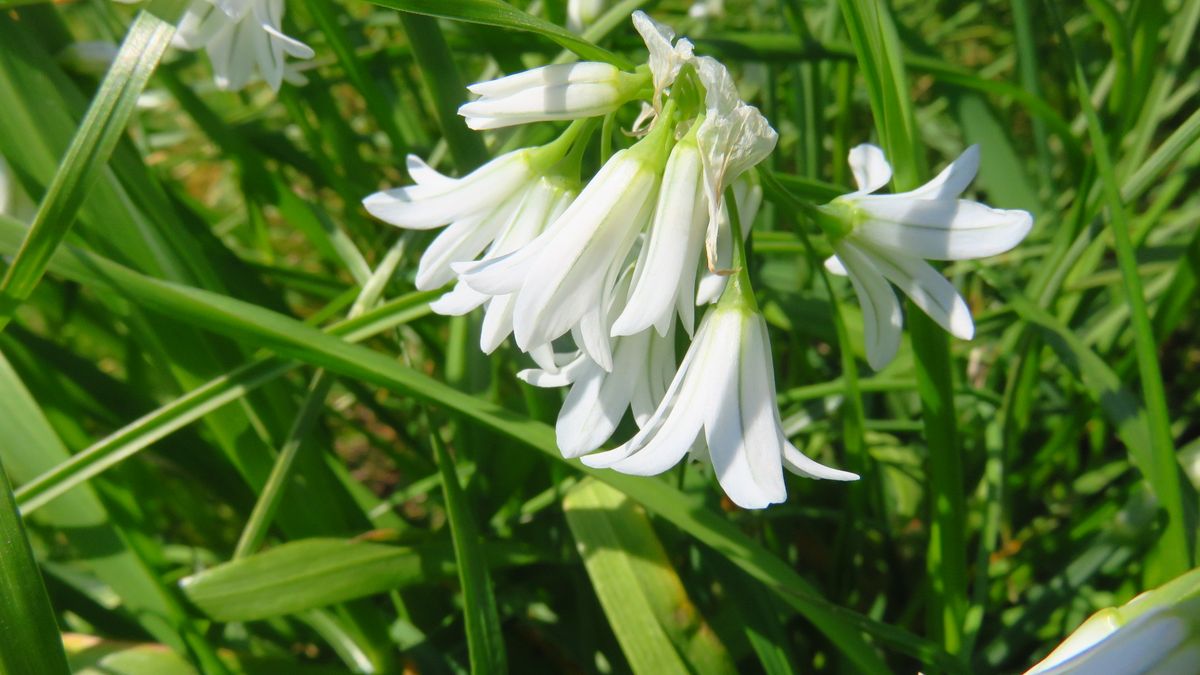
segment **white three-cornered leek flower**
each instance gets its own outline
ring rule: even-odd
[[[461,269],[464,282],[478,292],[492,295],[517,294],[513,314],[513,335],[520,350],[527,351],[542,346],[576,328],[577,344],[607,372],[614,368],[608,326],[600,317],[609,304],[632,247],[651,217],[660,180],[672,140],[670,125],[660,125],[635,145],[613,155],[567,209],[539,237],[515,253]]]
[[[831,243],[836,254],[825,262],[829,272],[848,276],[863,309],[868,364],[878,371],[889,363],[898,349],[902,325],[900,305],[888,282],[902,290],[918,307],[954,336],[969,340],[974,332],[972,317],[965,302],[949,281],[924,260],[961,260],[981,258],[1002,253],[1016,246],[1032,228],[1032,215],[1026,211],[994,209],[980,203],[959,198],[978,171],[979,149],[973,145],[934,179],[913,191],[888,195],[872,194],[891,180],[892,171],[880,148],[865,143],[850,150],[849,160],[859,191],[839,197],[820,208],[824,217],[830,217],[845,234]]]
[[[758,310],[744,298],[748,283],[738,274],[718,304],[707,313],[659,406],[630,441],[612,450],[581,457],[585,465],[636,475],[657,475],[676,465],[694,447],[694,455],[709,457],[721,487],[734,503],[744,508],[761,508],[786,500],[783,469],[812,478],[853,481],[858,475],[821,465],[800,452],[785,438],[777,406],[770,345],[765,322]]]
[[[571,386],[557,419],[556,434],[559,449],[565,457],[574,458],[596,450],[612,436],[628,408],[639,426],[645,423],[662,399],[675,371],[674,322],[662,336],[652,329],[613,339],[613,367],[610,373],[599,366],[583,351],[557,357],[564,364],[556,374],[536,368],[519,372],[518,377],[530,384],[541,387]],[[629,289],[630,274],[628,268],[611,298],[603,320],[609,325],[619,311]]]
[[[217,87],[228,90],[239,90],[252,80],[256,69],[272,89],[278,90],[285,76],[285,55],[304,59],[313,58],[314,52],[310,47],[282,33],[281,26],[284,8],[283,0],[193,0],[180,22],[174,40],[177,46],[190,50],[205,49],[211,61]]]
[[[611,64],[594,62],[547,65],[500,78],[468,85],[468,91],[480,95],[479,99],[462,105],[457,112],[466,119],[468,127],[475,130],[487,130],[539,121],[570,120],[605,115],[633,98],[646,83],[646,74],[626,73]]]
[[[1124,606],[1100,610],[1082,624],[1046,658],[1024,675],[1088,675],[1094,673],[1109,675],[1193,675],[1200,667],[1200,570],[1193,570],[1161,587],[1141,594]]]

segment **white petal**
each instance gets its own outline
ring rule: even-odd
[[[479,118],[500,120],[512,117],[511,125],[536,121],[561,120],[603,115],[615,109],[621,101],[621,93],[614,83],[592,84],[592,83],[544,86],[521,90],[503,97],[479,99],[462,105],[458,110],[458,114],[468,119],[468,127],[472,118]]]
[[[832,255],[824,261],[824,267],[828,272],[837,276],[845,277],[848,273],[844,265],[836,255]]]
[[[680,142],[672,152],[666,167],[647,242],[639,258],[632,292],[624,310],[612,326],[611,335],[634,335],[654,325],[664,335],[672,320],[677,296],[682,292],[688,296],[687,305],[691,305],[706,213],[700,206],[701,197],[700,182],[702,166],[695,144]]]
[[[410,176],[417,185],[427,186],[440,192],[447,191],[454,188],[459,183],[457,179],[445,175],[430,166],[421,158],[414,154],[407,154],[406,159],[406,168]]]
[[[993,209],[977,202],[962,200],[916,200],[897,195],[859,197],[854,203],[870,217],[856,227],[855,234],[879,246],[927,259],[946,260],[962,260],[986,257],[1008,251],[1022,241],[1032,227],[1032,215],[1026,211]]]
[[[490,296],[479,293],[460,282],[449,292],[429,304],[431,310],[438,314],[446,316],[462,316],[479,307],[489,300]]]
[[[789,442],[785,442],[783,446],[783,459],[785,468],[793,473],[810,478],[843,481],[852,481],[861,478],[856,474],[850,472],[828,467],[813,460],[802,453]]]
[[[423,185],[390,189],[372,194],[363,200],[363,205],[373,216],[397,226],[413,229],[427,229],[444,225],[456,219],[494,206],[504,201],[530,180],[532,172],[526,157],[526,150],[518,150],[495,158],[442,192],[433,193]]]
[[[786,498],[782,467],[781,424],[777,421],[778,417],[774,376],[769,339],[765,322],[761,315],[755,314],[745,319],[739,354],[740,366],[738,385],[745,452],[756,483],[775,503]]]
[[[558,64],[531,69],[496,79],[472,84],[467,87],[470,92],[487,97],[503,97],[522,90],[540,86],[573,83],[615,81],[620,71],[611,64],[596,62],[578,62],[567,64]]]
[[[979,145],[971,145],[958,158],[939,173],[935,178],[919,188],[902,194],[912,199],[931,200],[956,200],[975,178],[979,167],[980,159]]]
[[[865,194],[874,192],[884,186],[891,180],[892,170],[884,155],[883,150],[877,146],[870,144],[861,144],[849,150],[849,164],[859,190],[857,194]]]
[[[693,370],[702,371],[707,355],[708,333],[705,329],[710,320],[706,317],[658,407],[636,435],[626,443],[612,450],[585,456],[580,459],[585,465],[595,468],[611,467],[623,472],[639,475],[653,475],[673,466],[686,454],[700,433],[703,426],[703,411],[696,401],[707,391],[702,377],[694,379],[689,375]]]
[[[581,377],[572,388],[564,403],[557,420],[556,430],[560,451],[567,457],[577,457],[597,449],[611,437],[629,405],[638,380],[643,378],[648,335],[620,339],[616,345],[615,366],[609,374],[597,367],[593,372],[598,385]]]
[[[438,288],[455,278],[452,263],[472,260],[480,254],[496,236],[515,210],[519,198],[514,198],[493,212],[479,216],[468,217],[453,223],[439,234],[429,245],[420,260],[415,280],[416,287],[421,290],[430,290]]]
[[[545,245],[544,253],[535,269],[531,270],[519,293],[514,314],[514,336],[519,346],[553,340],[566,332],[592,307],[603,301],[605,282],[615,279],[612,274],[614,264],[621,264],[652,209],[657,176],[637,159],[624,157],[618,152],[601,170],[580,196],[559,219],[544,236],[554,236]]]
[[[881,370],[894,358],[900,343],[902,323],[902,316],[899,304],[887,281],[866,254],[852,244],[844,240],[835,247],[839,258],[844,264],[862,309],[864,328],[864,336],[868,362],[874,370]]]
[[[880,272],[910,298],[923,311],[946,330],[960,339],[969,340],[973,337],[974,328],[969,308],[950,282],[923,260],[909,256],[875,252],[871,260]],[[862,250],[871,252],[867,247]]]

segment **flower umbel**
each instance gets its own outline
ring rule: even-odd
[[[819,209],[837,235],[832,242],[835,254],[826,261],[826,268],[834,274],[848,275],[863,310],[868,363],[876,370],[882,369],[896,356],[903,322],[899,303],[888,282],[895,285],[932,319],[953,335],[969,341],[975,330],[969,308],[950,282],[924,260],[965,260],[992,256],[1009,250],[1025,238],[1032,226],[1032,214],[1022,210],[1001,210],[959,197],[979,170],[979,146],[972,146],[931,181],[912,191],[888,195],[872,194],[891,180],[891,169],[880,148],[865,143],[850,150],[849,161],[859,190],[839,197]]]

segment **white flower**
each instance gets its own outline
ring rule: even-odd
[[[613,367],[609,373],[581,351],[556,357],[556,361],[564,363],[558,373],[535,369],[521,371],[517,376],[530,384],[541,387],[571,387],[558,416],[556,427],[557,443],[564,457],[574,458],[596,450],[612,436],[628,408],[639,426],[647,421],[666,391],[675,370],[674,327],[673,322],[662,336],[650,330],[613,339]],[[628,292],[631,275],[628,268],[614,292],[603,318],[606,327],[618,313]]]
[[[1194,570],[1159,588],[1141,594],[1122,607],[1104,609],[1091,616],[1048,656],[1024,675],[1080,675],[1099,673],[1118,675],[1150,673],[1187,675],[1195,672],[1200,661],[1200,579],[1200,570]]]
[[[177,46],[190,50],[205,49],[211,61],[215,79],[219,89],[239,90],[253,79],[256,70],[272,89],[277,91],[285,77],[285,56],[306,59],[313,57],[314,51],[305,44],[283,34],[281,28],[284,7],[283,0],[193,0],[180,22],[174,40]]]
[[[700,185],[702,166],[694,128],[673,147],[665,168],[652,223],[635,268],[632,294],[612,326],[611,335],[630,336],[654,326],[660,335],[665,335],[673,321],[676,308],[690,336],[693,328],[695,282],[706,211],[703,206],[704,197]]]
[[[372,194],[363,200],[364,207],[375,217],[397,226],[409,229],[429,229],[438,227],[494,209],[502,205],[516,193],[529,186],[539,173],[534,161],[535,148],[523,148],[497,157],[460,179],[446,177],[435,171],[415,156],[408,156],[408,169],[417,185],[386,190]]]
[[[661,110],[661,98],[663,91],[672,85],[684,65],[693,59],[693,45],[687,38],[682,38],[672,45],[676,33],[668,26],[653,20],[639,9],[631,15],[632,22],[646,45],[649,53],[649,63],[654,91],[652,98],[653,107],[655,111]]]
[[[606,4],[605,0],[567,0],[567,28],[576,33],[580,33],[600,16]]]
[[[711,461],[718,481],[732,501],[743,508],[762,508],[786,499],[783,468],[807,477],[840,480],[857,480],[855,474],[826,467],[805,456],[785,438],[779,416],[767,328],[761,314],[741,304],[723,301],[708,312],[659,406],[631,440],[615,449],[582,457],[585,465],[636,475],[656,475],[674,466],[696,445]],[[743,290],[735,288],[725,292],[737,294]]]
[[[651,217],[670,138],[666,126],[656,129],[632,147],[614,154],[574,201],[538,238],[511,255],[460,268],[464,282],[476,291],[491,295],[517,294],[513,315],[514,338],[522,351],[545,345],[576,327],[578,345],[607,372],[613,367],[608,325],[599,318],[611,299],[629,253]],[[584,321],[590,311],[592,319]]]
[[[499,226],[499,231],[487,251],[479,259],[483,261],[493,260],[516,251],[533,240],[545,230],[546,226],[562,214],[574,199],[578,191],[559,178],[541,177],[520,195],[519,203]],[[453,290],[429,305],[432,310],[442,315],[463,315],[482,305],[487,304],[481,329],[480,347],[483,352],[490,354],[512,333],[515,294],[493,296],[481,293],[460,281]],[[437,243],[436,239],[427,251],[431,251]],[[438,239],[450,233],[450,227]],[[460,258],[451,263],[463,263]]]
[[[880,148],[865,143],[850,150],[849,161],[859,190],[837,198],[820,209],[835,220],[847,234],[832,243],[836,255],[825,261],[830,272],[849,276],[863,310],[868,363],[877,371],[888,364],[898,349],[902,325],[900,305],[888,282],[897,286],[925,313],[957,338],[970,340],[975,332],[969,308],[950,282],[924,260],[962,260],[986,257],[1010,250],[1030,232],[1033,217],[1027,211],[994,209],[980,203],[958,198],[978,172],[979,148],[973,145],[934,179],[913,191],[889,195],[871,194],[891,180],[891,169]]]
[[[603,115],[615,110],[636,95],[645,83],[644,75],[626,73],[607,63],[579,62],[540,67],[492,80],[469,85],[468,90],[482,97],[459,107],[458,113],[465,118],[469,129],[486,130],[539,121],[569,120]]]
[[[778,135],[758,109],[745,103],[740,99],[728,70],[720,63],[709,57],[696,57],[694,61],[699,78],[705,88],[706,113],[697,134],[697,140],[703,160],[704,172],[704,191],[709,207],[709,222],[705,241],[710,269],[714,271],[725,269],[718,265],[717,245],[724,191],[744,172],[764,160],[777,145]]]

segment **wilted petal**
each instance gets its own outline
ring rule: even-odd
[[[644,40],[649,53],[649,63],[654,89],[653,101],[655,109],[658,110],[662,92],[673,84],[683,65],[693,58],[693,45],[688,39],[681,39],[673,45],[674,31],[669,27],[652,19],[643,12],[639,10],[632,13],[631,18],[635,28]]]

